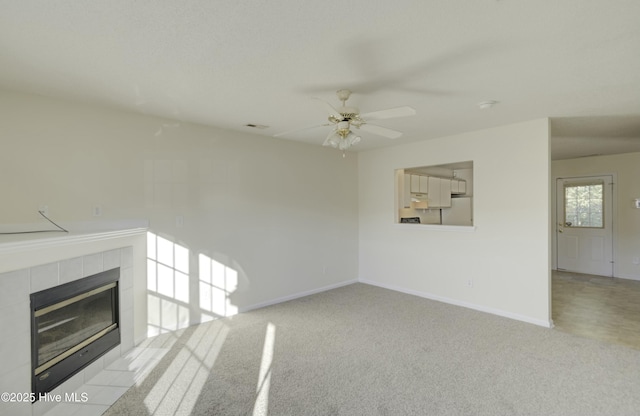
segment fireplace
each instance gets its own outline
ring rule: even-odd
[[[50,391],[116,346],[120,344],[118,288],[120,269],[114,268],[85,278],[31,294],[32,391],[37,399],[39,395]]]

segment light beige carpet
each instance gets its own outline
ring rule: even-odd
[[[520,322],[363,284],[353,285],[189,328],[149,340],[144,345],[169,349],[160,364],[107,411],[106,415],[413,415],[580,415],[640,415],[640,351],[576,336]]]

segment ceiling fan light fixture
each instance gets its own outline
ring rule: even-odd
[[[338,148],[339,144],[340,146],[341,141],[339,136],[334,134],[325,141],[324,145],[326,146],[330,146],[334,148]]]
[[[339,142],[338,148],[343,151],[351,147],[351,145],[347,139],[341,139]]]
[[[347,133],[349,134],[343,135],[335,135],[327,140],[327,145],[331,145],[331,146],[340,150],[344,151],[348,149],[352,146],[360,142],[361,138],[362,137],[358,136],[351,132]]]
[[[348,132],[350,133],[345,137],[344,142],[346,142],[347,143],[349,147],[358,143],[361,141],[361,137],[356,135],[352,132]]]

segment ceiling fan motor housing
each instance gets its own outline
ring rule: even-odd
[[[341,107],[338,111],[342,118],[338,118],[334,115],[329,115],[328,120],[333,123],[338,123],[342,121],[359,121],[359,109],[356,107]]]
[[[357,118],[359,115],[359,109],[356,107],[342,107],[338,110],[345,120],[351,120]]]
[[[359,114],[359,109],[356,107],[347,106],[345,105],[351,94],[351,91],[347,89],[341,89],[336,92],[337,96],[343,105],[338,111],[342,117],[342,120],[350,121],[358,118]]]

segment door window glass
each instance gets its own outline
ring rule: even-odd
[[[565,226],[574,227],[597,228],[603,228],[603,221],[604,211],[603,207],[604,185],[602,181],[598,183],[569,185],[565,185]]]

